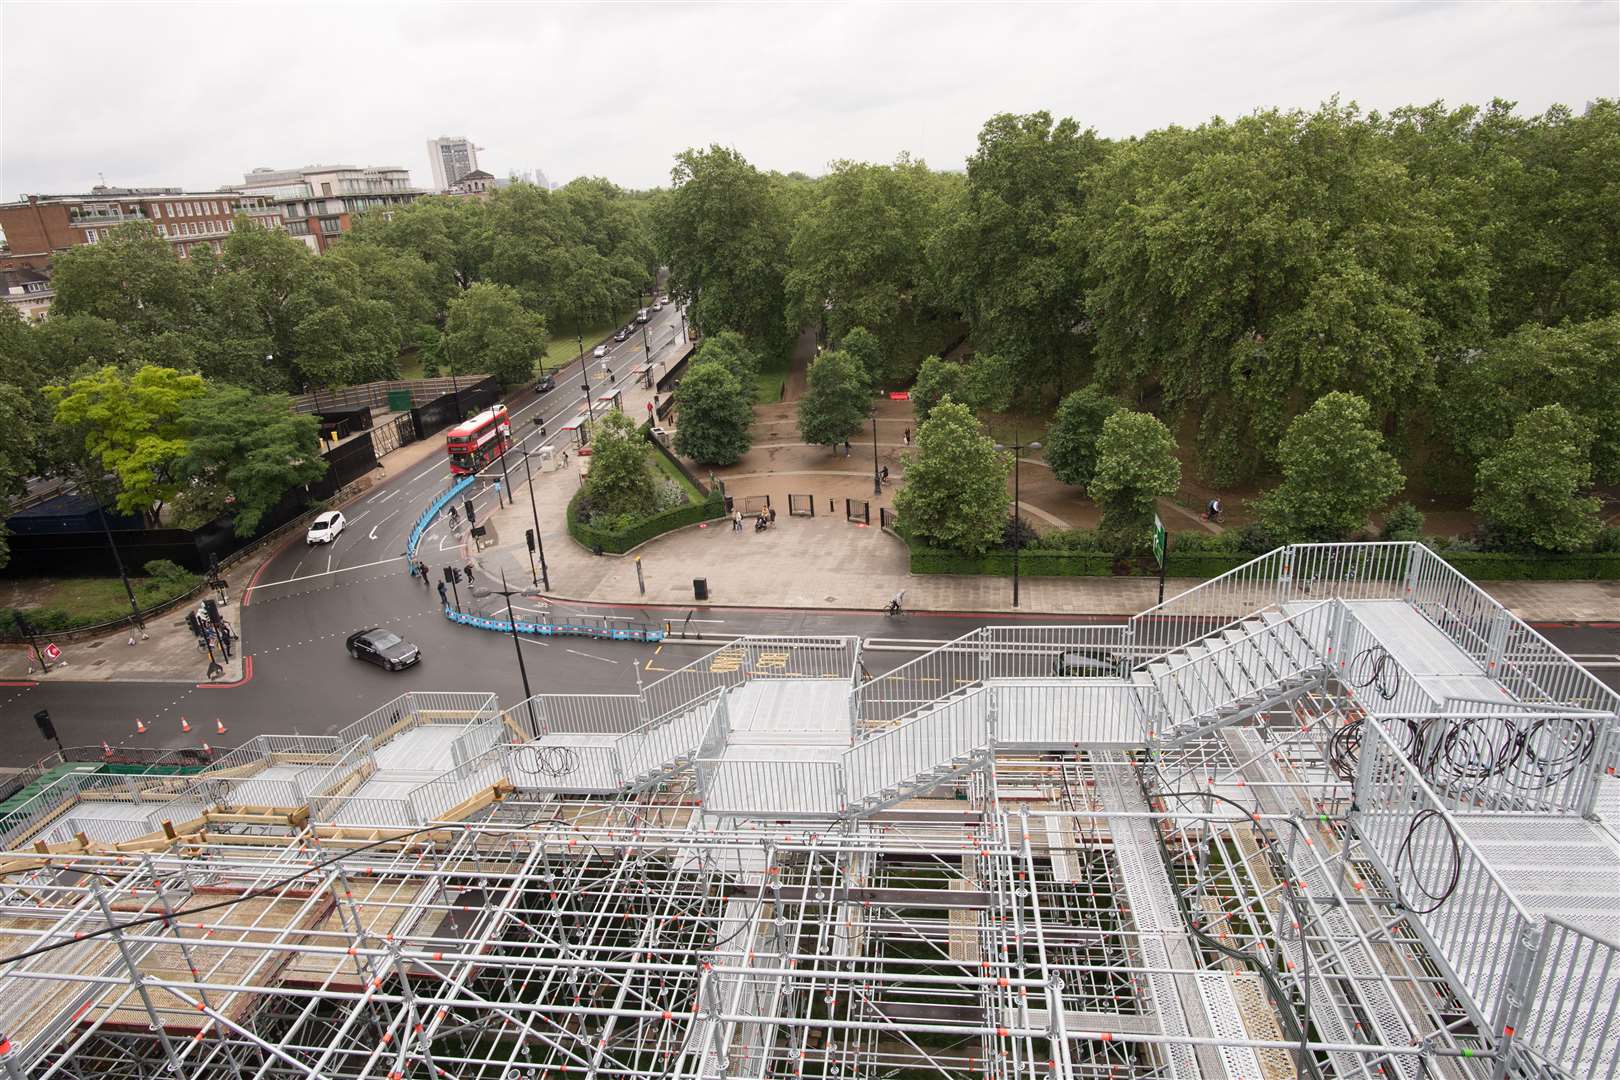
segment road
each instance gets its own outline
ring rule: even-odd
[[[492,690],[508,705],[524,697],[511,637],[453,626],[441,616],[434,587],[408,577],[401,554],[416,516],[450,480],[445,456],[437,455],[386,479],[344,510],[350,525],[330,547],[309,548],[296,540],[267,563],[239,620],[254,664],[252,679],[237,688],[199,687],[192,682],[59,683],[0,687],[0,729],[13,736],[0,744],[0,765],[26,765],[46,751],[30,719],[36,709],[47,708],[68,745],[233,745],[259,732],[331,733],[408,689]],[[990,623],[1060,624],[1099,620],[1076,615],[908,615],[893,620],[872,612],[595,607],[552,614],[622,625],[656,625],[667,620],[690,636],[656,647],[578,639],[524,639],[521,646],[532,692],[634,692],[638,673],[649,682],[714,648],[720,640],[744,634],[858,635],[864,638],[905,639],[866,653],[866,668],[875,675],[914,657],[918,651]],[[558,421],[574,415],[582,402],[577,366],[559,376],[557,389],[540,396],[528,391],[510,400],[516,439],[532,448],[542,444],[533,420],[540,416],[555,442]],[[383,625],[422,646],[424,662],[407,672],[386,673],[347,657],[342,642],[352,630]],[[1556,628],[1545,631],[1554,642],[1579,657],[1613,665],[1594,669],[1609,685],[1620,686],[1620,629]],[[667,355],[680,319],[670,306],[648,324],[654,359]],[[448,531],[434,528],[423,541],[422,557],[437,568],[458,555]],[[622,381],[641,358],[639,332],[607,357],[615,379]],[[561,522],[544,523],[546,544],[571,544]],[[137,716],[152,730],[143,737],[133,733]],[[179,732],[181,715],[194,725],[190,735]],[[513,600],[533,616],[533,602],[520,597]],[[495,600],[476,601],[493,614]],[[228,733],[217,735],[215,721],[224,722]],[[484,491],[475,506],[494,497]]]

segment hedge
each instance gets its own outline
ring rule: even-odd
[[[659,535],[679,528],[725,516],[724,498],[713,493],[705,502],[688,504],[647,517],[620,531],[596,527],[577,519],[577,504],[583,493],[583,488],[570,500],[567,510],[567,526],[572,538],[593,553],[599,548],[603,553],[622,554]]]
[[[1441,557],[1473,581],[1534,580],[1620,580],[1620,553],[1534,554],[1490,552],[1439,551]],[[1157,576],[1158,566],[1150,557],[1120,556],[1098,551],[1024,549],[1019,556],[1020,575],[1030,577]],[[976,557],[910,542],[910,572],[922,574],[1011,576],[1013,569],[1013,554],[1000,548]],[[1171,537],[1168,576],[1206,579],[1216,577],[1254,559],[1251,554],[1196,551],[1179,554]]]

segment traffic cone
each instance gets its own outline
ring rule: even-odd
[[[139,718],[137,718],[136,725],[136,734],[140,735],[148,733],[143,721]]]
[[[212,759],[213,753],[211,746],[205,741],[202,744],[202,748],[208,757]]]
[[[113,754],[112,749],[107,741],[103,740],[101,745],[102,745],[104,757],[111,758]]]
[[[216,732],[221,735],[226,734],[227,730],[221,719],[216,718]]]
[[[180,719],[180,724],[182,733],[190,733],[192,730],[191,726],[184,716],[182,715]]]

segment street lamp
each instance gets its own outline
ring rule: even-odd
[[[879,468],[877,430],[877,411],[874,405],[870,413],[872,424],[873,465],[874,469],[874,496],[882,496],[882,489]]]
[[[995,450],[1011,449],[1014,455],[1015,495],[1013,523],[1013,548],[1014,554],[1012,606],[1016,608],[1019,604],[1020,574],[1020,557],[1022,534],[1022,526],[1020,520],[1020,463],[1019,454],[1026,449],[1040,449],[1042,444],[1036,440],[1026,444],[1017,441],[1015,431],[1015,441],[1005,446],[999,443],[995,444]]]
[[[543,540],[538,520],[537,509],[533,488],[532,471],[529,461],[529,453],[526,447],[521,447],[528,483],[528,487],[536,540],[539,550],[541,579],[546,591],[550,591],[549,579],[543,547]]]
[[[517,656],[518,665],[530,721],[531,734],[534,738],[539,736],[538,726],[535,719],[530,688],[513,610],[510,598],[519,591],[508,588],[503,568],[501,572],[502,590],[481,589],[472,589],[474,596],[484,596],[499,595],[505,597],[507,609],[509,626]]]

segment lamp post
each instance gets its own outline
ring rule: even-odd
[[[517,591],[508,587],[503,569],[501,573],[502,590],[474,589],[472,594],[479,596],[501,595],[506,599],[509,627],[516,652],[521,681],[530,722],[531,736],[538,737],[539,733],[534,714],[531,691],[527,676],[514,614],[510,599]]]
[[[873,465],[874,469],[874,496],[881,496],[882,490],[879,468],[877,430],[877,411],[875,405],[870,412],[872,424]]]
[[[1013,573],[1012,606],[1018,608],[1020,600],[1020,556],[1022,536],[1022,526],[1019,513],[1020,507],[1020,453],[1026,449],[1041,449],[1041,443],[1035,441],[1025,444],[1017,441],[1015,431],[1015,440],[1006,446],[998,443],[994,446],[997,450],[1010,449],[1014,456],[1015,491],[1013,523],[1013,540],[1014,562]]]
[[[529,461],[529,452],[523,446],[522,453],[527,479],[533,521],[536,540],[539,550],[541,580],[546,591],[550,590],[549,580],[543,546],[543,540],[538,520],[537,509],[533,488],[532,471]]]
[[[581,387],[587,406],[588,420],[587,433],[594,425],[594,408],[591,397],[591,389],[589,383],[589,376],[585,360],[585,356],[582,348],[580,356],[582,382]]]
[[[131,607],[134,624],[141,634],[142,640],[146,640],[148,636],[139,605],[128,577],[124,563],[118,550],[109,524],[104,506],[99,496],[92,493],[97,503],[97,513],[124,587]]]

